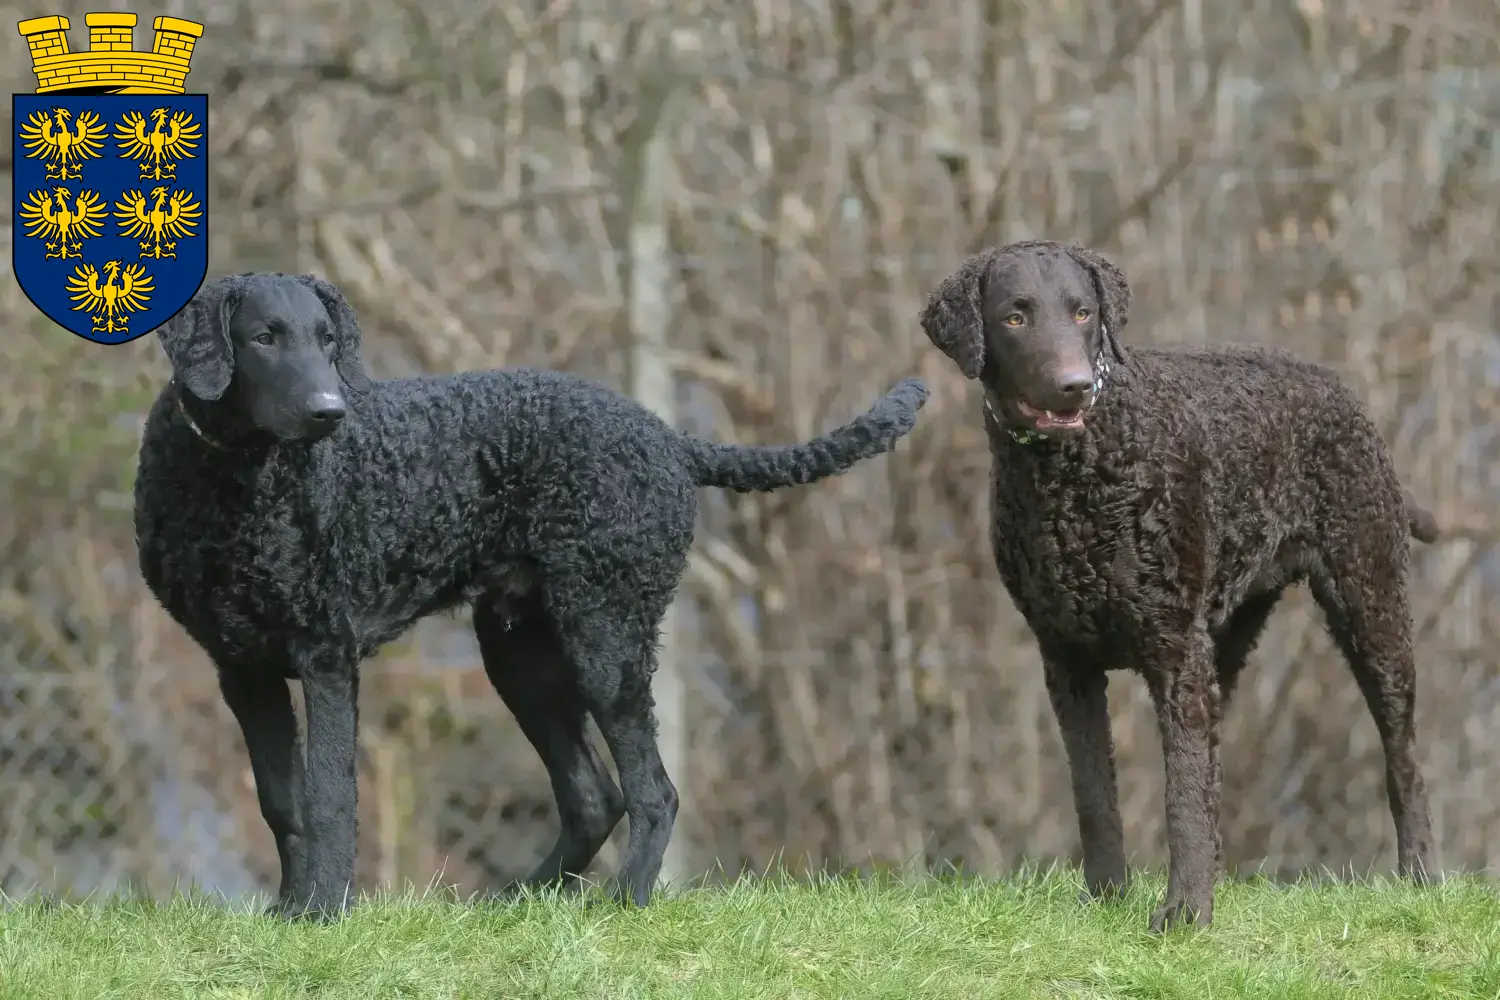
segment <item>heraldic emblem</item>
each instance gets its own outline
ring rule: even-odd
[[[24,293],[47,317],[80,337],[99,344],[123,344],[150,333],[184,308],[200,287],[207,272],[207,95],[184,93],[194,45],[204,32],[201,24],[173,17],[155,17],[151,50],[134,50],[135,13],[89,13],[84,17],[90,35],[88,52],[70,52],[67,17],[51,16],[20,21],[19,30],[29,46],[38,83],[36,93],[13,96],[13,272]]]

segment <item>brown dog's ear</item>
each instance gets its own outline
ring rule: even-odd
[[[1100,305],[1100,321],[1117,362],[1124,362],[1125,355],[1120,338],[1121,331],[1128,321],[1131,293],[1123,270],[1094,250],[1071,245],[1066,249],[1076,263],[1090,274]]]
[[[357,400],[371,392],[371,382],[364,368],[361,355],[361,334],[355,313],[341,292],[335,285],[312,274],[295,275],[295,280],[311,288],[323,303],[334,325],[338,352],[335,361],[335,366],[350,395]]]
[[[921,314],[920,323],[931,342],[954,361],[968,379],[978,379],[983,366],[985,353],[982,307],[983,275],[994,259],[995,251],[987,250],[968,258],[935,288]]]
[[[240,276],[227,276],[206,281],[182,310],[157,329],[158,338],[172,367],[174,377],[194,396],[205,401],[214,401],[221,397],[231,382],[234,369],[234,352],[228,329],[242,286]]]

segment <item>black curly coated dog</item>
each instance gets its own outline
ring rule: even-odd
[[[1364,695],[1382,738],[1401,872],[1424,880],[1432,868],[1429,807],[1414,748],[1412,627],[1405,588],[1409,534],[1431,542],[1437,526],[1403,491],[1381,438],[1356,398],[1330,371],[1278,351],[1244,348],[1122,349],[1131,293],[1121,270],[1091,250],[1034,240],[973,255],[935,289],[920,318],[925,332],[985,392],[984,418],[992,453],[992,547],[1003,582],[1037,639],[1071,771],[1088,891],[1101,898],[1125,888],[1127,873],[1106,696],[1107,669],[1132,669],[1144,676],[1155,704],[1164,749],[1170,870],[1166,900],[1150,920],[1155,931],[1177,921],[1211,923],[1214,879],[1222,866],[1218,726],[1222,709],[1279,596],[1294,582],[1307,581]]]
[[[247,274],[212,281],[158,334],[175,373],[149,413],[139,460],[134,509],[140,566],[151,591],[217,665],[222,693],[243,730],[264,818],[275,835],[282,872],[275,911],[329,917],[345,909],[355,854],[357,671],[360,661],[422,617],[469,602],[488,676],[548,768],[562,826],[554,848],[526,882],[574,884],[624,813],[630,817],[628,851],[614,894],[623,901],[646,904],[675,820],[678,796],[658,757],[650,689],[660,623],[684,571],[696,520],[696,486],[768,491],[831,477],[889,449],[911,429],[928,393],[919,380],[903,380],[866,415],[806,444],[781,447],[724,446],[683,435],[631,400],[570,374],[524,369],[371,382],[362,367],[357,319],[335,286],[309,275]],[[585,734],[586,713],[596,720],[618,767],[618,789]],[[308,730],[304,762],[287,682],[302,681]]]

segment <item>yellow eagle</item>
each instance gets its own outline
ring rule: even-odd
[[[69,207],[68,199],[74,197],[68,188],[58,185],[50,192],[39,190],[28,193],[20,207],[21,220],[29,227],[26,232],[27,237],[41,237],[47,242],[45,258],[65,259],[81,257],[81,240],[99,237],[107,208],[97,194],[86,190],[80,192]]]
[[[114,136],[124,156],[140,162],[140,179],[157,181],[175,178],[176,160],[193,157],[201,135],[200,126],[188,111],[175,111],[162,107],[149,112],[152,124],[148,132],[146,117],[134,110],[126,112],[115,128]]]
[[[66,287],[74,304],[73,310],[87,312],[93,317],[93,331],[113,334],[127,331],[128,313],[144,310],[154,289],[151,279],[141,264],[124,265],[121,260],[109,260],[103,266],[107,277],[100,285],[98,272],[92,264],[75,265],[74,274],[67,278]]]
[[[197,221],[202,215],[201,207],[189,192],[158,185],[151,190],[149,197],[140,191],[125,191],[121,200],[116,202],[115,218],[120,220],[122,236],[138,240],[142,258],[175,257],[176,240],[194,236]]]
[[[56,107],[49,112],[33,111],[26,122],[21,123],[19,133],[28,158],[42,158],[46,164],[46,180],[75,180],[81,178],[81,166],[84,160],[102,157],[103,141],[107,136],[107,130],[96,113],[86,110],[79,113],[71,130],[67,124],[73,113],[66,108]]]

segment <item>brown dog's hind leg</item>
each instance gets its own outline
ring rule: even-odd
[[[1417,759],[1414,728],[1415,676],[1409,608],[1405,591],[1405,561],[1398,555],[1392,560],[1365,559],[1345,560],[1326,577],[1314,576],[1310,581],[1312,592],[1326,615],[1333,638],[1345,656],[1376,723],[1385,755],[1387,792],[1397,835],[1398,869],[1402,874],[1424,883],[1434,876],[1433,841],[1427,793]]]
[[[1244,600],[1215,635],[1215,660],[1220,692],[1220,716],[1227,710],[1241,674],[1263,631],[1268,619],[1282,595],[1284,587],[1253,594]],[[1219,835],[1216,867],[1221,874],[1225,867],[1222,834]],[[1222,766],[1221,755],[1215,754],[1216,773],[1214,779],[1215,787],[1222,787]]]

